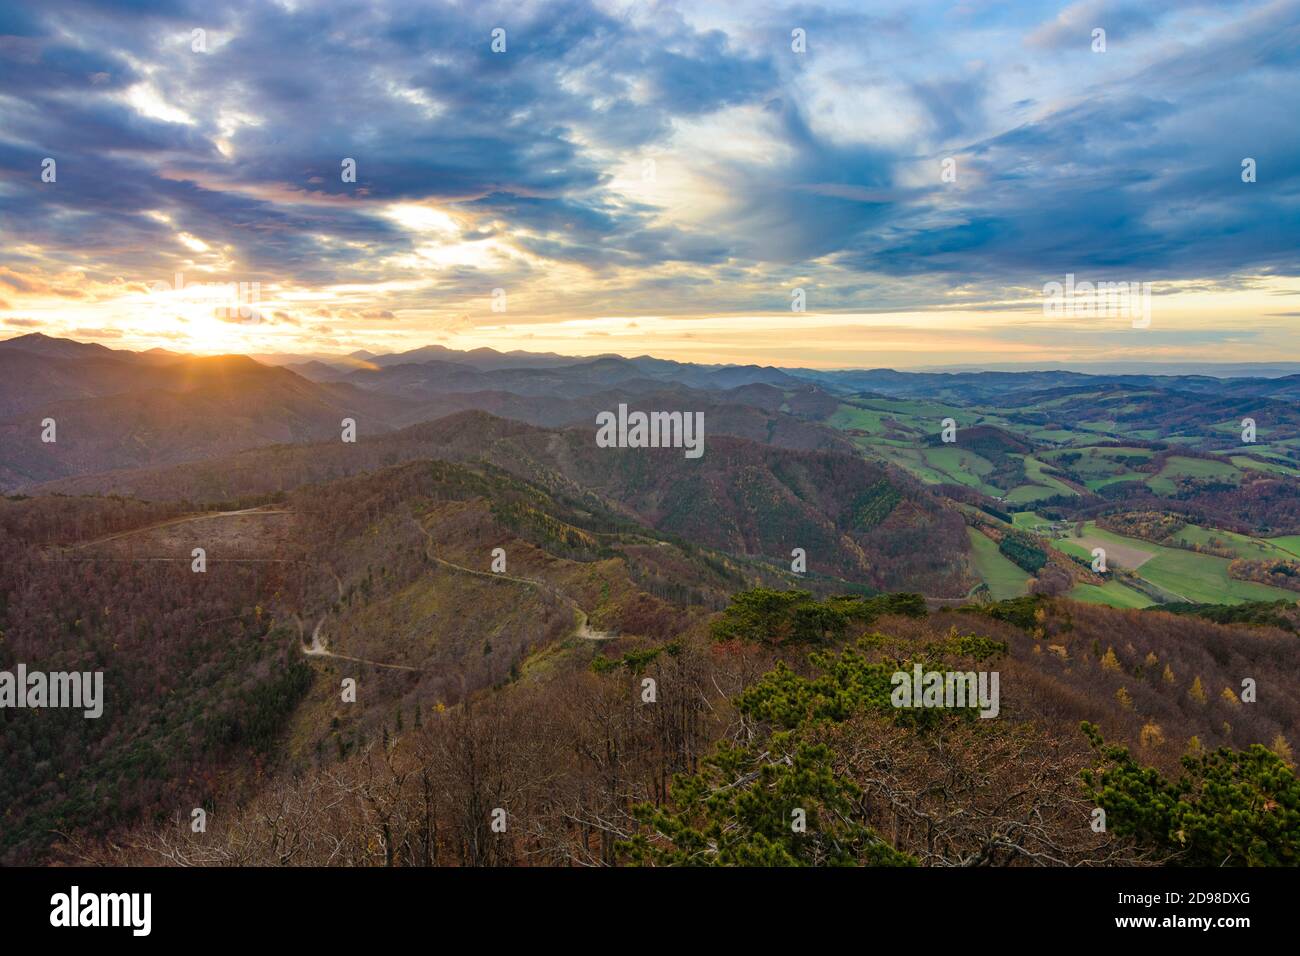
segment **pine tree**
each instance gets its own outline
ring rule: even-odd
[[[672,809],[645,804],[636,806],[633,812],[646,831],[619,845],[633,863],[661,865],[754,866],[857,865],[882,866],[915,866],[914,859],[897,851],[860,820],[860,788],[833,771],[831,750],[824,744],[795,743],[791,734],[776,734],[763,750],[724,744],[703,760],[700,773],[675,778]],[[803,819],[804,827],[797,830],[791,825],[797,813]]]
[[[1207,698],[1200,676],[1197,675],[1189,692],[1190,696],[1195,703],[1202,705],[1206,704]]]
[[[1106,811],[1108,828],[1166,856],[1169,863],[1191,866],[1300,866],[1300,780],[1279,755],[1257,744],[1239,752],[1226,748],[1184,756],[1182,777],[1172,781],[1154,769],[1140,766],[1125,747],[1106,744],[1096,726],[1086,723],[1082,726],[1102,764],[1081,774],[1093,801]]]

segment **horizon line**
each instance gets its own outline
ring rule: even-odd
[[[1136,371],[1128,373],[1077,371],[1079,365],[1093,368],[1130,366],[1151,369],[1295,369],[1275,375],[1259,375],[1263,378],[1287,377],[1300,373],[1300,361],[1286,359],[1270,362],[1212,362],[1181,360],[1167,361],[1131,359],[1101,360],[1054,360],[1042,363],[1028,362],[962,363],[948,365],[886,366],[848,366],[825,368],[750,363],[705,363],[663,358],[647,352],[633,355],[610,351],[589,355],[519,349],[504,351],[487,346],[458,349],[436,343],[429,343],[398,352],[376,352],[366,349],[337,353],[257,352],[206,352],[179,351],[158,346],[147,348],[114,347],[103,343],[32,331],[0,339],[0,346],[19,340],[36,338],[134,354],[163,353],[180,357],[205,358],[242,357],[273,367],[285,367],[313,362],[330,365],[330,360],[351,359],[361,363],[374,358],[400,356],[432,347],[458,355],[486,352],[505,357],[514,355],[575,360],[573,364],[611,358],[627,361],[645,359],[715,369],[754,367],[784,372],[809,372],[818,374],[892,372],[900,374],[946,374],[987,373],[1030,374],[1036,372],[1063,372],[1100,377],[1110,374],[1142,374],[1160,377],[1181,377],[1196,375],[1211,378],[1251,378],[1250,374],[1226,375],[1206,372]],[[261,361],[270,358],[285,359],[280,362]],[[423,364],[415,361],[397,364]]]

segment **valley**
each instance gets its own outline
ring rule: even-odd
[[[81,411],[11,393],[7,435],[58,417],[58,442],[0,444],[7,494],[0,501],[0,666],[21,660],[107,672],[103,721],[19,720],[5,736],[3,861],[263,862],[287,851],[258,821],[316,795],[337,807],[365,792],[397,814],[377,841],[360,806],[335,819],[303,811],[292,862],[321,862],[310,834],[333,833],[335,852],[356,863],[622,862],[671,851],[666,843],[640,844],[646,801],[671,809],[674,775],[703,775],[733,728],[767,726],[798,681],[842,680],[859,716],[835,732],[924,748],[916,730],[878,711],[865,687],[916,651],[965,667],[996,658],[1011,723],[967,743],[1009,778],[1026,772],[1028,751],[1055,773],[1080,771],[1093,758],[1077,726],[1088,720],[1168,774],[1189,747],[1261,745],[1286,755],[1300,715],[1274,696],[1295,671],[1300,525],[1293,416],[1265,413],[1289,398],[1292,381],[1234,382],[1259,415],[1259,442],[1234,444],[1221,407],[1159,419],[1152,407],[1178,408],[1178,385],[1146,382],[1123,404],[1114,387],[1044,382],[1038,373],[990,396],[958,374],[922,388],[913,375],[685,366],[651,359],[513,360],[441,351],[429,366],[371,356],[374,378],[322,364],[297,372],[224,359],[198,365],[239,373],[225,395],[249,409],[294,394],[304,427],[289,434],[252,427],[206,445],[182,423],[213,417],[211,390],[186,388],[193,360],[84,352],[79,342],[0,343],[0,356],[23,350],[28,376],[75,370],[95,414],[113,419],[111,447],[80,437]],[[671,448],[601,448],[594,440],[596,410],[621,405],[702,410],[709,439],[698,460]],[[1091,840],[1078,834],[1079,793],[1035,790],[1057,824],[1009,849],[1009,862],[1167,853],[1131,840]],[[990,833],[967,831],[936,856],[907,834],[916,807],[874,820],[919,860],[958,862],[987,851]],[[530,823],[514,841],[488,850],[476,821],[459,816],[465,800],[508,804]],[[1270,688],[1271,707],[1243,712],[1235,689],[1243,672]],[[171,824],[197,805],[216,811],[217,830],[202,840]],[[651,715],[629,703],[647,678],[670,706]],[[890,766],[908,780],[944,764],[939,754]],[[409,789],[433,765],[442,791]],[[357,421],[357,441],[342,440],[334,416]],[[119,369],[150,363],[138,390]],[[786,715],[809,741],[826,732]],[[992,798],[972,783],[970,807]]]
[[[556,921],[545,888],[569,879],[585,933],[630,928],[627,868],[662,901],[701,902],[760,874],[771,901],[749,914],[806,926],[842,900],[880,903],[885,938],[1019,943],[1190,928],[1229,946],[1290,926],[1280,870],[1300,868],[1300,288],[1299,0],[1208,3],[625,2],[18,0],[0,10],[0,870],[6,940],[83,939],[336,950],[427,927],[442,910],[492,931]],[[696,904],[692,937],[735,931],[736,917]]]

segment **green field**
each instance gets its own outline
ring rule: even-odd
[[[1006,493],[1005,500],[1012,504],[1027,504],[1054,497],[1063,493],[1073,494],[1073,492],[1060,492],[1044,486],[1035,484],[1022,484]]]
[[[1293,556],[1287,549],[1265,539],[1260,539],[1228,531],[1201,527],[1196,525],[1188,525],[1173,536],[1173,540],[1183,543],[1231,549],[1237,557],[1252,560],[1266,560],[1289,559]]]
[[[979,425],[993,425],[1013,433],[1018,431],[1007,418],[993,410],[978,410],[932,401],[873,398],[857,398],[843,401],[826,421],[834,428],[856,432],[852,440],[865,454],[883,459],[906,470],[927,484],[960,484],[1014,503],[1024,503],[1075,492],[1057,480],[1041,474],[1044,464],[1031,456],[1025,456],[1027,482],[1011,491],[987,483],[983,478],[994,470],[994,465],[985,457],[960,445],[961,429]],[[942,420],[951,417],[958,423],[958,443],[933,446],[930,442],[940,432]]]
[[[1177,490],[1174,478],[1218,479],[1229,481],[1239,481],[1241,476],[1240,470],[1230,463],[1177,456],[1172,456],[1166,462],[1159,475],[1149,479],[1147,485],[1158,494],[1174,494]]]
[[[1059,550],[1067,555],[1078,558],[1083,561],[1090,563],[1092,560],[1090,549],[1083,547],[1068,539],[1063,538],[1053,541],[1053,545]]]
[[[954,445],[946,445],[941,447],[926,447],[922,453],[925,461],[932,469],[949,476],[952,482],[983,489],[988,487],[981,481],[981,477],[993,471],[993,465],[986,459],[979,455]]]
[[[1071,441],[1075,436],[1074,432],[1057,429],[1043,429],[1029,432],[1027,436],[1034,441],[1055,443],[1059,444]]]
[[[865,394],[842,399],[827,424],[853,433],[852,440],[865,456],[881,459],[907,471],[925,484],[963,485],[1004,503],[1001,507],[1046,507],[1038,503],[1059,496],[1078,498],[1080,487],[1096,493],[1118,482],[1140,482],[1161,496],[1178,493],[1180,480],[1212,480],[1239,484],[1247,471],[1300,478],[1300,468],[1286,456],[1300,441],[1284,432],[1266,447],[1225,449],[1214,458],[1197,458],[1181,452],[1165,458],[1158,474],[1139,470],[1159,452],[1129,444],[1101,445],[1096,442],[1158,439],[1175,448],[1181,445],[1213,452],[1206,444],[1223,444],[1221,438],[1205,439],[1207,425],[1156,429],[1150,422],[1161,413],[1142,392],[1058,395],[1027,408],[1016,405],[965,406],[947,401],[946,393],[937,400],[887,398]],[[1107,533],[1089,522],[1082,541],[1070,539],[1071,523],[1049,521],[1031,511],[1013,513],[1014,527],[1053,539],[1058,549],[1090,565],[1092,547],[1105,546],[1111,566],[1134,572],[1147,594],[1110,579],[1103,585],[1078,585],[1069,593],[1078,600],[1133,608],[1150,605],[1153,599],[1205,603],[1238,603],[1251,600],[1297,600],[1293,592],[1228,577],[1230,560],[1300,559],[1300,534],[1268,540],[1189,524],[1171,542],[1230,551],[1231,559]],[[977,532],[970,533],[972,568],[998,599],[1024,594],[1032,577],[1000,554],[996,543]],[[1006,453],[1024,464],[1024,480],[1009,487],[994,486],[989,480],[1007,481],[1013,470],[994,466],[1001,458],[990,451],[988,457],[961,445],[962,429],[988,424],[1041,445],[1026,454]],[[941,445],[935,441],[945,417],[958,422],[958,443]],[[1053,470],[1069,471],[1069,483],[1048,473]]]
[[[1151,606],[1154,602],[1144,594],[1127,587],[1117,581],[1111,580],[1100,586],[1085,584],[1078,584],[1066,595],[1082,602],[1103,604],[1119,608],[1139,608]]]
[[[1014,505],[1032,504],[1060,495],[1078,495],[1074,488],[1044,472],[1048,468],[1068,469],[1089,491],[1097,492],[1116,482],[1139,481],[1161,496],[1176,494],[1178,479],[1215,479],[1238,483],[1245,467],[1270,473],[1300,476],[1300,471],[1284,463],[1255,460],[1239,454],[1225,461],[1174,455],[1167,459],[1158,475],[1137,471],[1133,459],[1149,460],[1156,453],[1149,449],[1123,445],[1101,446],[1090,442],[1159,437],[1171,444],[1199,444],[1199,437],[1156,434],[1149,429],[1135,429],[1101,418],[1082,420],[1069,429],[1029,425],[1016,417],[1024,414],[1018,409],[964,407],[939,401],[861,397],[844,399],[827,421],[830,426],[855,432],[854,441],[865,454],[892,462],[927,484],[958,483]],[[1029,440],[1057,445],[1019,456],[1024,464],[1025,480],[1015,487],[1003,488],[989,484],[985,477],[995,469],[989,459],[961,447],[960,430],[977,425],[992,425]],[[946,417],[958,423],[958,443],[940,446],[930,444]],[[1129,401],[1107,404],[1106,411],[1120,415],[1138,408]],[[1039,410],[1074,401],[1074,397],[1043,402]],[[1066,454],[1080,456],[1065,466],[1059,462]]]
[[[1024,595],[1027,591],[1029,575],[999,552],[997,543],[973,528],[967,527],[971,547],[971,557],[976,572],[988,587],[994,600],[1003,600]]]
[[[1277,462],[1267,462],[1254,459],[1244,456],[1233,456],[1229,459],[1233,465],[1241,469],[1252,469],[1272,473],[1300,477],[1300,470]]]
[[[1024,464],[1026,473],[1031,482],[1045,486],[1054,493],[1073,496],[1078,494],[1071,487],[1055,477],[1045,474],[1046,464],[1033,456],[1020,456]]]
[[[1250,601],[1296,600],[1295,593],[1265,585],[1228,578],[1229,559],[1156,545],[1150,542],[1113,534],[1088,522],[1084,529],[1085,536],[1105,543],[1109,541],[1128,548],[1150,552],[1153,556],[1137,569],[1138,576],[1176,599],[1198,603],[1234,604]],[[1055,543],[1063,551],[1082,557],[1090,553],[1066,536]]]
[[[1052,522],[1032,511],[1016,512],[1012,515],[1014,527],[1036,533],[1046,533],[1051,529]]]
[[[1290,535],[1267,539],[1272,544],[1283,550],[1288,552],[1300,559],[1300,535]]]
[[[886,431],[881,412],[861,408],[853,405],[841,404],[835,412],[827,421],[830,426],[839,429],[853,429],[866,431],[875,434]]]
[[[1133,470],[1131,466],[1118,460],[1122,457],[1148,459],[1154,454],[1150,450],[1130,447],[1105,447],[1090,446],[1071,449],[1064,449],[1044,455],[1044,459],[1069,470],[1083,479],[1086,487],[1093,491],[1119,481],[1142,481],[1151,476]],[[1078,454],[1078,459],[1068,466],[1060,464],[1062,456]]]
[[[868,454],[876,456],[911,473],[921,481],[930,484],[954,483],[950,476],[929,466],[925,461],[920,450],[913,447],[901,447],[867,439],[856,439],[855,443]]]

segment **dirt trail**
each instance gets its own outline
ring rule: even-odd
[[[615,639],[618,635],[594,629],[590,625],[587,613],[573,600],[546,582],[513,576],[503,573],[487,572],[462,566],[436,556],[433,552],[433,540],[431,534],[413,515],[410,520],[425,537],[427,542],[426,557],[432,562],[462,572],[497,581],[507,581],[537,588],[568,605],[577,614],[577,625],[573,635],[581,639],[599,641]]]
[[[367,664],[379,667],[417,672],[423,669],[410,666],[387,663],[346,655],[339,654],[329,651],[325,642],[321,636],[321,630],[328,615],[321,617],[312,631],[310,646],[299,641],[306,656],[325,657]]]
[[[546,582],[499,573],[487,572],[459,565],[434,555],[432,534],[412,516],[411,521],[426,538],[426,557],[433,563],[461,572],[497,581],[507,581],[539,589],[568,605],[576,613],[577,621],[573,636],[586,640],[599,641],[615,639],[617,635],[597,630],[591,627],[587,613],[571,599]],[[379,667],[409,671],[421,671],[421,668],[383,662],[330,652],[321,631],[329,615],[323,615],[313,629],[310,644],[300,641],[304,655],[311,657],[324,657],[361,663]],[[342,582],[331,567],[341,599],[343,591]],[[301,636],[303,626],[299,620],[299,630]]]
[[[221,512],[208,512],[178,517],[115,533],[87,542],[83,542],[70,546],[67,550],[75,550],[162,528],[201,520],[250,514],[269,515],[294,514],[294,510],[274,509],[265,506]]]

